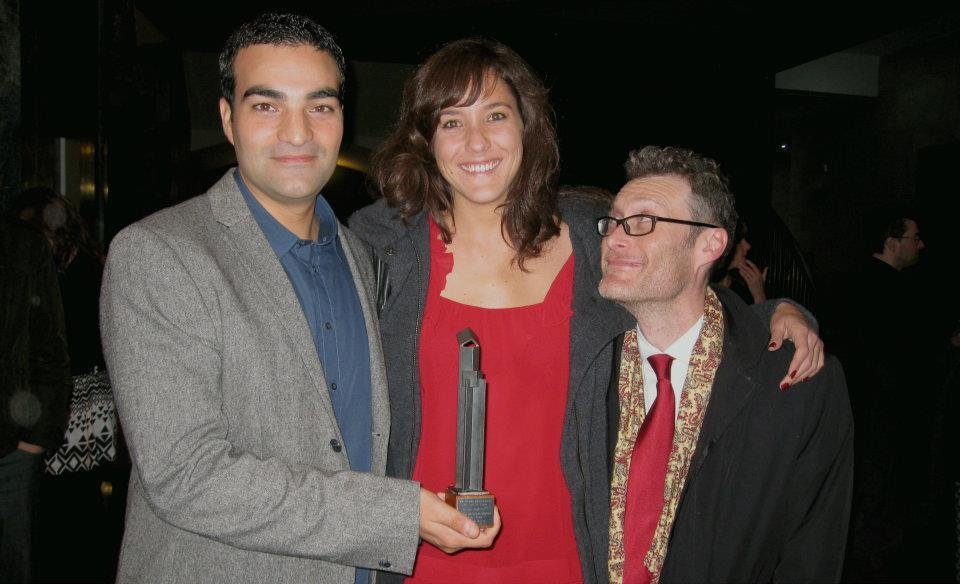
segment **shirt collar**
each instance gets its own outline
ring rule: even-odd
[[[659,350],[646,339],[637,325],[638,341],[638,345],[641,354],[645,358],[655,354],[664,353],[674,357],[675,361],[685,363],[689,361],[691,355],[695,344],[700,334],[705,318],[701,316],[687,331],[663,351]]]
[[[238,170],[234,175],[235,180],[251,213],[259,225],[272,248],[278,256],[283,256],[302,240],[273,217],[251,193]],[[319,227],[317,243],[321,245],[329,244],[338,237],[338,225],[334,212],[322,195],[317,195],[315,207],[315,214]]]

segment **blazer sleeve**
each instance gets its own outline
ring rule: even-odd
[[[105,354],[125,435],[146,502],[158,518],[176,527],[241,549],[323,560],[343,565],[411,572],[418,543],[419,484],[366,473],[322,469],[275,458],[262,458],[229,441],[225,407],[224,394],[221,384],[221,325],[219,313],[209,294],[205,303],[203,285],[193,278],[180,255],[171,246],[172,238],[139,223],[126,229],[113,239],[104,275],[101,305],[101,325]]]
[[[811,416],[809,438],[799,455],[796,474],[792,479],[788,499],[790,525],[797,525],[796,529],[786,542],[773,578],[774,582],[837,582],[841,578],[851,503],[853,474],[853,422],[842,368],[836,358],[830,358],[822,373],[813,379],[822,386],[818,389],[804,388],[809,392],[818,391],[823,399],[819,401],[818,416]]]

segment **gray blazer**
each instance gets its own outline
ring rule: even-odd
[[[133,465],[118,580],[124,582],[353,582],[355,566],[411,573],[418,542],[419,486],[413,482],[383,477],[390,424],[387,389],[374,305],[372,265],[362,243],[340,226],[343,247],[358,288],[369,338],[373,407],[372,474],[351,471],[308,324],[287,275],[243,199],[231,171],[204,195],[157,213],[121,231],[112,242],[103,281],[101,319],[105,355]]]

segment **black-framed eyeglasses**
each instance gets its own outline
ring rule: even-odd
[[[913,240],[917,242],[922,241],[921,235],[917,234],[918,235],[908,236],[903,236],[893,237],[896,239],[908,239]]]
[[[603,237],[611,235],[618,225],[623,226],[624,232],[630,236],[642,236],[653,232],[658,222],[664,222],[711,228],[718,228],[719,226],[707,223],[685,220],[663,217],[646,214],[637,214],[620,219],[608,216],[597,218],[597,231]]]

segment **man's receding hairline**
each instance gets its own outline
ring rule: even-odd
[[[277,43],[258,43],[246,45],[239,48],[235,53],[231,64],[232,74],[236,79],[236,64],[238,59],[245,50],[256,47],[287,48],[294,49],[302,47],[308,47],[321,54],[326,55],[330,58],[336,68],[338,77],[345,77],[345,72],[340,70],[339,62],[333,52],[325,48],[319,47],[307,42],[288,43],[286,42],[279,42]]]

